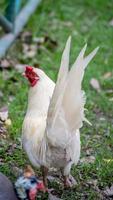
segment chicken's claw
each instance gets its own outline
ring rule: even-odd
[[[77,184],[77,183],[73,176],[71,175],[67,176],[65,176],[64,179],[64,187],[67,188],[71,188],[76,186]]]

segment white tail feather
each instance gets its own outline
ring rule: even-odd
[[[70,48],[71,40],[71,36],[69,36],[68,40],[67,40],[65,48],[63,52],[61,60],[61,64],[59,72],[57,81],[60,81],[63,76],[68,73],[69,61]]]
[[[51,123],[53,127],[54,125],[54,123],[58,112],[60,108],[60,102],[62,101],[64,89],[66,84],[67,74],[68,76],[69,64],[69,60],[70,48],[71,40],[71,36],[69,36],[68,40],[67,40],[65,48],[63,52],[63,55],[62,55],[60,68],[57,81],[53,94],[52,100],[51,100],[48,112],[48,116],[49,120],[47,122],[49,126]],[[53,119],[54,117],[54,121]]]
[[[83,59],[87,46],[87,43],[86,43],[83,48],[80,52],[76,60],[75,61],[74,66],[75,64],[76,62],[76,65],[80,63]]]
[[[99,48],[99,47],[95,48],[84,60],[84,68],[86,68],[89,63],[96,54]]]
[[[89,123],[87,119],[85,118],[84,114],[85,96],[81,88],[82,81],[84,73],[84,69],[95,55],[98,50],[98,48],[97,48],[93,51],[85,58],[84,57],[85,52],[87,45],[87,43],[80,52],[70,71],[69,70],[69,57],[70,47],[71,37],[69,37],[66,44],[62,57],[61,62],[58,78],[56,85],[48,111],[47,126],[47,135],[48,139],[53,145],[58,147],[59,146],[65,147],[69,142],[72,136],[76,131],[77,129],[81,128],[83,121],[87,121],[87,123]]]

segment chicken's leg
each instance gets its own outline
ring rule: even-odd
[[[61,168],[62,177],[63,175],[64,187],[66,188],[75,186],[77,183],[75,179],[74,179],[72,175],[70,175],[71,165],[72,167],[72,162],[69,162],[62,170]]]
[[[77,183],[76,181],[72,175],[67,175],[69,176],[63,176],[64,184],[65,189],[66,188],[73,187],[78,184]]]
[[[45,187],[45,191],[48,191],[48,184],[47,180],[48,168],[47,168],[44,166],[42,166],[41,169],[43,178],[43,182]]]

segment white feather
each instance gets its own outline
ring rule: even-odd
[[[61,105],[59,105],[62,100],[63,96],[63,93],[65,89],[67,78],[69,67],[69,57],[70,49],[71,37],[69,37],[66,44],[62,57],[61,62],[61,64],[58,76],[57,81],[53,94],[52,99],[50,103],[48,114],[48,116],[49,120],[47,120],[48,124],[48,127],[50,124],[50,126],[52,125],[53,127],[55,119],[58,112],[59,112],[60,106]],[[53,119],[54,117],[54,121]]]
[[[87,45],[84,46],[79,55],[68,74],[67,73],[67,69],[68,67],[66,62],[64,61],[69,58],[69,54],[70,46],[71,45],[66,45],[61,62],[61,68],[60,68],[58,77],[60,76],[60,82],[58,81],[56,84],[54,92],[49,108],[48,112],[47,125],[47,136],[50,143],[54,146],[64,147],[65,148],[71,143],[73,136],[80,127],[81,129],[84,119],[86,122],[84,114],[85,97],[84,93],[81,88],[82,81],[84,74],[84,70],[87,65],[97,52],[98,48],[97,48],[85,58],[84,59],[84,55]],[[61,72],[62,71],[64,71],[64,76],[62,72],[62,78],[60,75]],[[69,40],[68,38],[67,44],[68,44]],[[52,103],[55,102],[54,104]]]

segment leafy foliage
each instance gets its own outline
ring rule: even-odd
[[[0,3],[0,13],[2,13],[3,14],[7,6],[8,2],[7,0],[1,0]]]

